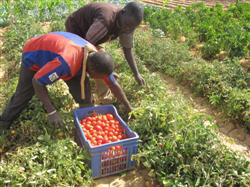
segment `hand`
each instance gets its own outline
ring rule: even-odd
[[[136,80],[138,84],[142,86],[143,85],[145,85],[145,81],[144,80],[140,74],[136,74],[138,75],[135,75],[135,80]]]
[[[55,127],[58,128],[63,126],[63,122],[61,117],[60,116],[59,112],[56,111],[56,112],[52,114],[48,114],[48,117],[49,123],[54,124]]]
[[[131,113],[130,112],[134,109],[129,105],[130,106],[121,105],[119,108],[122,112],[123,110],[122,114],[124,118],[124,120],[129,120],[130,118]]]
[[[129,113],[133,110],[131,106],[130,105],[125,108],[126,113]]]

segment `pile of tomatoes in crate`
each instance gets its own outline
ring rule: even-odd
[[[89,140],[92,146],[97,146],[108,143],[115,142],[119,141],[120,140],[128,138],[122,126],[118,120],[116,120],[112,114],[108,113],[109,114],[94,114],[90,116],[84,118],[80,120],[80,123],[83,131],[87,140]]]

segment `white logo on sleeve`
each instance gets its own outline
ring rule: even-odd
[[[50,81],[52,82],[56,81],[59,77],[55,71],[54,73],[53,73],[50,75],[49,76]]]

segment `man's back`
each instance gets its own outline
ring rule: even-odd
[[[77,35],[71,33],[63,32],[54,32],[42,35],[32,38],[27,41],[23,49],[22,61],[26,67],[31,69],[35,71],[38,71],[45,67],[46,69],[45,73],[47,73],[51,70],[56,67],[61,67],[60,72],[63,76],[64,81],[65,80],[69,79],[73,76],[78,72],[82,64],[83,56],[82,47],[88,46],[88,42]]]
[[[90,27],[94,22],[98,20],[99,21],[108,29],[110,35],[115,29],[116,31],[115,25],[116,27],[116,18],[118,14],[118,12],[122,9],[118,6],[113,4],[107,3],[91,3],[79,9],[73,13],[69,16],[69,19],[71,19],[77,24],[80,29],[81,34],[80,36],[86,39],[86,35]]]

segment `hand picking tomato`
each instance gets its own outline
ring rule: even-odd
[[[93,114],[92,116],[84,117],[86,118],[80,120],[80,123],[84,133],[88,141],[90,141],[91,145],[96,146],[112,142],[116,142],[120,140],[128,138],[126,134],[125,135],[125,131],[119,121],[115,119],[113,115],[110,113],[106,114],[102,114],[104,115],[98,114]]]

